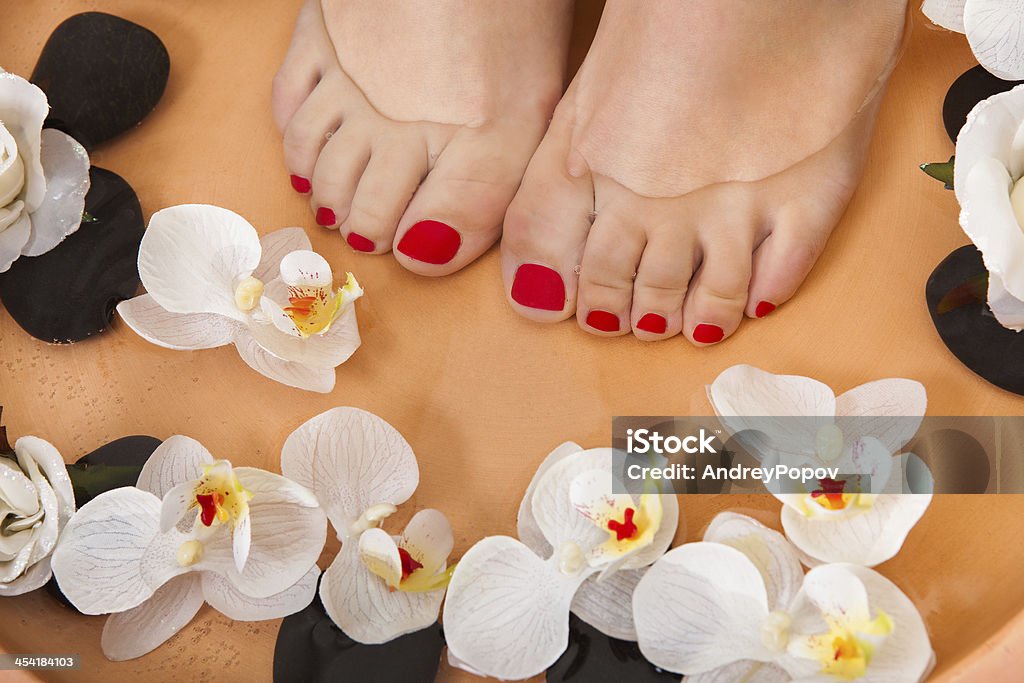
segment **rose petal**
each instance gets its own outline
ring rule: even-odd
[[[29,516],[35,513],[39,506],[36,488],[30,478],[16,462],[6,458],[0,458],[0,501],[4,501],[21,516]]]
[[[319,567],[314,565],[297,583],[276,594],[260,599],[253,598],[239,591],[226,579],[220,575],[212,572],[202,572],[202,592],[209,604],[223,614],[236,621],[257,621],[282,618],[300,611],[310,604],[315,596],[319,577],[321,573]]]
[[[57,540],[60,527],[66,520],[67,516],[60,520],[59,506],[56,495],[39,468],[35,460],[25,454],[26,449],[22,448],[18,458],[20,466],[32,481],[42,513],[41,519],[32,530],[34,546],[27,559],[27,563],[31,565],[42,559],[51,552]]]
[[[870,567],[885,561],[896,555],[910,531],[927,509],[931,499],[931,494],[884,494],[876,497],[871,507],[862,513],[836,518],[808,518],[788,505],[782,508],[782,524],[787,536],[800,550],[816,560],[829,563],[844,562]]]
[[[1024,80],[1024,48],[1021,44],[1021,37],[1024,33],[1024,6],[1004,0],[966,0],[963,21],[966,34],[972,50],[979,63],[994,75],[1005,80]]]
[[[245,219],[231,211],[216,206],[192,204],[163,209],[153,215],[142,241],[139,256],[139,272],[146,290],[161,307],[172,313],[215,313],[244,322],[248,317],[235,304],[234,292],[238,281],[249,276],[260,263],[261,251],[259,239],[255,230]]]
[[[313,367],[334,368],[346,362],[361,344],[355,308],[349,305],[325,333],[313,335],[305,338],[283,331],[274,325],[254,319],[249,319],[248,328],[253,337],[261,347],[281,359]],[[295,326],[285,314],[286,321],[281,324],[294,331]],[[268,298],[264,296],[263,301],[268,302]]]
[[[444,569],[454,544],[454,540],[451,525],[444,514],[434,509],[424,509],[416,513],[408,523],[402,535],[401,545],[419,562],[424,566],[416,572],[431,576]]]
[[[574,596],[570,610],[584,621],[609,637],[631,641],[637,640],[632,608],[632,594],[647,568],[643,568],[632,570],[622,570],[605,577],[592,576],[582,583]]]
[[[333,285],[333,275],[330,265],[322,256],[310,250],[301,250],[289,253],[280,261],[280,272],[282,281],[289,286],[295,287],[299,286],[328,287]]]
[[[546,560],[552,554],[552,548],[545,538],[533,515],[532,506],[532,497],[538,481],[544,476],[552,465],[573,454],[582,451],[582,447],[571,441],[562,444],[555,448],[542,462],[536,471],[522,499],[518,513],[517,522],[517,532],[520,540],[539,556]]]
[[[964,24],[964,11],[966,0],[924,0],[921,9],[925,16],[934,23],[944,28],[961,34],[966,32]]]
[[[281,229],[263,236],[260,240],[262,251],[261,259],[259,264],[251,275],[265,283],[272,281],[280,275],[280,265],[283,258],[291,252],[301,250],[311,250],[312,247],[308,237],[302,228],[295,227]]]
[[[360,558],[356,542],[347,542],[324,575],[320,588],[320,596],[326,611],[333,621],[353,640],[366,644],[384,643],[405,634],[420,630],[436,622],[444,593],[440,591],[413,593],[390,589],[384,580],[370,571]]]
[[[40,560],[28,568],[16,578],[7,582],[0,582],[0,597],[7,597],[24,594],[41,588],[53,577],[49,557]]]
[[[46,182],[41,157],[41,132],[43,123],[49,111],[46,95],[36,86],[24,79],[11,73],[3,72],[0,76],[0,120],[15,139],[25,167],[25,185],[23,197],[29,213],[34,212],[44,200],[46,189]],[[5,269],[0,258],[0,273]]]
[[[640,648],[645,657],[657,666],[674,672],[688,674],[705,672],[742,659],[770,660],[773,655],[762,645],[760,629],[769,612],[765,587],[757,567],[742,552],[721,543],[689,543],[669,552],[649,569],[634,592],[633,605]]]
[[[990,309],[1000,324],[1007,328],[1019,331],[1024,328],[1024,300],[1018,299],[1008,292],[1003,284],[1002,280],[996,273],[989,273],[988,302]]]
[[[589,572],[571,576],[561,573],[556,560],[544,561],[516,539],[498,536],[485,538],[470,549],[458,563],[450,583],[444,609],[445,634],[449,649],[455,657],[477,671],[501,679],[522,679],[541,673],[557,660],[568,645],[568,612],[574,594]]]
[[[375,415],[355,408],[335,408],[309,420],[293,432],[286,441],[282,451],[282,471],[285,476],[313,491],[340,536],[344,538],[352,524],[370,507],[379,504],[399,505],[407,500],[415,490],[419,480],[418,466],[410,446],[395,428]]]
[[[880,441],[888,451],[889,455],[899,452],[917,433],[927,407],[927,395],[924,386],[914,380],[891,378],[871,382],[861,385],[838,396],[836,400],[836,424],[841,430],[848,444],[862,437],[872,437]]]
[[[45,440],[30,436],[19,438],[15,445],[15,450],[19,457],[29,457],[37,464],[51,486],[58,501],[60,518],[58,527],[62,527],[75,511],[75,501],[73,489],[63,458],[57,449],[51,444]]]
[[[215,348],[232,343],[240,327],[238,322],[217,314],[208,313],[182,314],[167,312],[154,301],[150,295],[146,294],[118,303],[117,310],[124,322],[137,334],[151,343],[167,348],[178,350],[198,350]]]
[[[336,379],[336,372],[334,368],[314,367],[284,360],[265,350],[246,330],[238,334],[234,341],[237,351],[244,362],[262,375],[287,386],[307,391],[326,394],[334,390]]]
[[[32,257],[41,255],[53,249],[67,237],[78,229],[82,221],[86,195],[90,186],[89,170],[90,162],[86,150],[74,139],[59,130],[45,129],[41,134],[42,148],[41,160],[46,178],[46,192],[43,200],[36,210],[31,213],[32,227],[32,236],[23,249],[23,255]]]
[[[101,646],[105,656],[111,661],[123,661],[137,658],[157,648],[190,623],[203,605],[204,599],[199,577],[194,574],[186,574],[172,579],[161,587],[147,600],[138,606],[126,611],[110,615],[106,620],[101,637]]]
[[[15,261],[20,257],[24,247],[28,242],[31,236],[32,225],[28,214],[19,208],[20,213],[10,226],[0,230],[0,273],[7,272]],[[0,224],[3,220],[6,209],[0,208]]]

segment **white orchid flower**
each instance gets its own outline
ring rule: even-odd
[[[800,682],[845,680],[866,683],[916,683],[926,676],[935,660],[924,622],[912,602],[899,588],[873,570],[850,564],[821,565],[802,576],[796,550],[777,533],[742,515],[727,513],[714,520],[703,542],[686,544],[668,552],[649,569],[634,591],[633,606],[641,652],[656,666],[687,675],[688,683],[743,680],[752,683]]]
[[[251,467],[233,467],[225,460],[215,460],[201,444],[185,436],[172,436],[156,449],[140,473],[138,485],[105,492],[81,508],[67,526],[53,557],[54,573],[64,595],[85,614],[109,614],[100,643],[106,656],[114,661],[136,658],[156,648],[189,623],[205,602],[233,620],[248,621],[281,618],[305,608],[313,598],[320,571],[316,564],[326,538],[326,516],[311,491],[284,477]]]
[[[0,273],[6,272],[20,256],[38,256],[49,251],[78,229],[82,220],[85,198],[89,188],[89,158],[85,149],[71,137],[57,130],[42,128],[49,109],[46,96],[39,88],[20,77],[0,70]]]
[[[282,451],[282,472],[316,493],[342,544],[339,554],[325,572],[320,588],[320,598],[329,617],[354,641],[375,645],[427,627],[436,622],[449,577],[447,561],[454,542],[450,524],[443,514],[435,510],[421,510],[411,519],[401,536],[391,536],[379,527],[414,493],[419,481],[418,464],[409,445],[395,428],[375,415],[353,408],[336,408],[309,420],[289,436]]]
[[[981,252],[989,274],[988,303],[997,320],[1005,327],[1018,331],[1024,329],[1024,187],[1020,181],[1024,175],[1024,85],[993,96],[975,106],[957,137],[954,188],[961,207],[960,226]]]
[[[527,490],[519,514],[519,540],[503,536],[487,537],[472,547],[460,561],[453,574],[443,614],[450,661],[463,669],[503,679],[520,679],[539,674],[555,662],[568,646],[570,610],[611,637],[635,640],[635,631],[629,607],[632,591],[644,569],[665,552],[674,537],[679,517],[675,495],[612,493],[612,449],[585,450],[570,441],[553,451],[539,468]]]
[[[75,501],[72,486],[62,457],[54,446],[39,438],[28,436],[17,439],[12,454],[5,455],[0,448],[0,596],[19,595],[42,587],[51,577],[50,557],[61,533],[75,510]],[[6,445],[6,438],[0,428],[0,445]]]
[[[1024,31],[1024,8],[1020,4],[1003,0],[923,0],[922,11],[933,23],[958,33],[965,34],[975,56],[983,67],[995,76],[1007,80],[1024,80],[1024,44],[1020,37]]]
[[[350,272],[345,285],[335,290],[330,265],[314,251],[300,228],[281,229],[260,239],[252,226],[240,216],[224,208],[206,205],[181,205],[154,213],[140,246],[139,273],[148,293],[117,305],[122,319],[139,335],[154,344],[177,350],[199,350],[234,344],[243,360],[252,368],[271,379],[296,388],[323,393],[332,391],[335,384],[335,368],[346,361],[360,345],[354,302],[363,292]]]
[[[768,490],[784,503],[781,520],[787,536],[807,556],[804,563],[845,562],[872,567],[894,556],[931,501],[930,493],[906,493],[904,455],[895,455],[917,432],[927,404],[923,386],[911,380],[889,379],[866,383],[837,397],[827,385],[806,377],[777,375],[743,364],[726,369],[708,388],[709,400],[724,426],[766,464],[836,469],[842,475],[854,475],[839,480],[826,478],[807,483],[801,490],[773,485]]]

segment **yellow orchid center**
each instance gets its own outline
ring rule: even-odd
[[[821,673],[846,680],[855,680],[864,677],[880,638],[884,639],[893,632],[893,623],[886,613],[879,611],[876,618],[858,625],[842,624],[834,620],[827,619],[830,629],[829,633],[813,637],[815,653],[822,666]]]
[[[200,522],[208,528],[215,523],[230,523],[234,525],[237,521],[248,513],[248,503],[252,498],[252,494],[244,488],[227,461],[220,460],[203,467],[204,474],[197,484],[194,491],[194,501],[190,508],[200,508]]]
[[[604,524],[604,528],[609,534],[609,538],[603,545],[605,550],[615,555],[621,555],[649,545],[653,540],[662,519],[662,507],[660,497],[656,494],[642,494],[638,506],[616,506],[611,509]]]
[[[856,508],[869,508],[873,506],[876,496],[872,494],[866,494],[858,492],[846,492],[847,480],[837,480],[826,478],[819,480],[819,488],[811,492],[810,496],[812,501],[820,507],[830,511],[838,511]]]
[[[311,285],[289,286],[289,306],[284,308],[285,313],[290,317],[299,333],[304,337],[325,333],[341,313],[345,304],[354,300],[363,293],[351,272],[347,274],[346,284],[334,291],[331,286],[319,286]]]

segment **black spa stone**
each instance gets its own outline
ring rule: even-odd
[[[160,39],[150,30],[119,17],[99,12],[88,12],[70,17],[56,28],[44,46],[30,80],[46,93],[51,109],[46,125],[67,132],[89,150],[136,125],[155,107],[165,90],[170,68],[168,53]]]
[[[546,679],[548,683],[658,683],[679,680],[680,676],[657,668],[644,658],[637,643],[615,639],[608,636],[571,614],[568,650],[548,669]]]
[[[959,132],[965,123],[969,113],[979,102],[999,93],[1007,91],[1020,84],[1024,81],[1005,81],[993,75],[979,65],[968,70],[955,80],[949,89],[944,101],[942,113],[944,125],[949,138],[955,142]]]
[[[926,285],[926,301],[935,327],[944,343],[954,356],[972,371],[994,385],[1017,394],[1024,395],[1024,334],[1004,328],[994,317],[986,304],[987,275],[980,252],[971,244],[954,251],[935,268]]]
[[[362,683],[432,683],[436,678],[444,644],[442,629],[439,623],[380,645],[366,645],[355,642],[338,629],[327,615],[318,594],[307,608],[283,620],[278,636],[274,655],[273,676],[274,683],[333,683],[337,681],[358,681]]]
[[[90,170],[91,186],[85,201],[86,217],[78,230],[53,250],[40,256],[19,258],[6,274],[0,275],[0,299],[14,320],[32,336],[49,343],[69,343],[83,340],[104,330],[110,324],[116,304],[135,295],[140,283],[137,267],[139,246],[145,229],[141,208],[133,189],[119,175],[93,166]]]

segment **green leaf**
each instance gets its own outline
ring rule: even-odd
[[[955,155],[950,157],[948,161],[944,162],[927,163],[920,166],[921,170],[931,177],[944,183],[946,190],[954,190],[954,177]]]
[[[947,292],[935,307],[938,314],[946,313],[958,308],[975,303],[983,303],[987,300],[988,280],[989,276],[987,272],[976,276]]]
[[[128,486],[134,486],[137,482],[142,466],[121,466],[79,463],[67,465],[67,470],[72,482],[76,501],[79,507],[102,493],[117,488]]]

